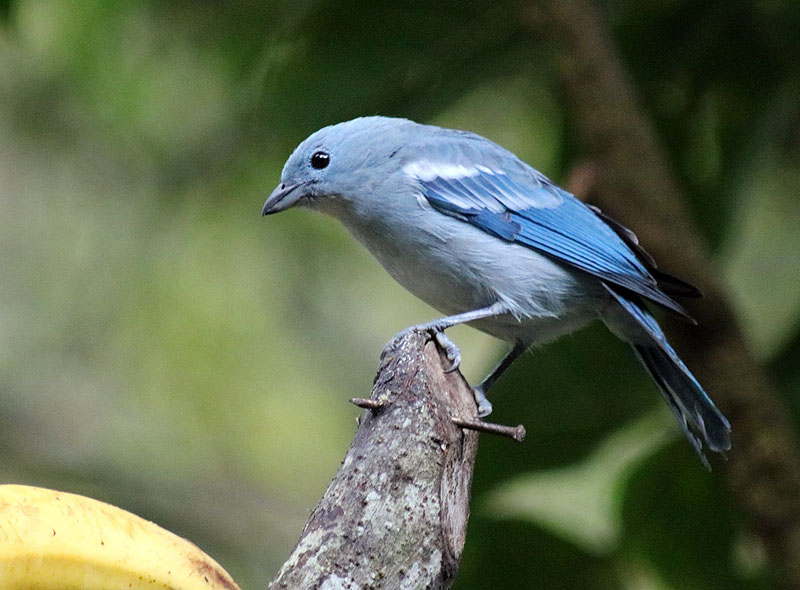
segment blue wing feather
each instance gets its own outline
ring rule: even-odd
[[[545,177],[509,155],[514,164],[512,173],[464,163],[463,159],[457,163],[467,168],[471,174],[434,175],[437,166],[430,166],[423,178],[417,178],[422,193],[433,207],[443,213],[457,217],[495,236],[530,247],[615,285],[625,288],[682,315],[687,315],[684,309],[661,290],[652,274],[620,236],[587,206],[565,191],[555,186]]]

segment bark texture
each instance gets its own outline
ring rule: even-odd
[[[365,410],[350,448],[340,468],[303,530],[302,536],[270,587],[276,589],[433,589],[449,588],[455,575],[464,544],[469,508],[469,494],[477,445],[477,433],[457,427],[452,418],[474,419],[476,408],[470,388],[459,372],[443,373],[447,362],[424,334],[410,333],[392,342],[384,351],[370,399],[380,407]]]
[[[645,247],[652,253],[666,271],[699,285],[707,297],[689,306],[700,325],[694,326],[670,324],[672,339],[681,354],[732,423],[732,449],[724,471],[732,491],[750,515],[756,532],[762,540],[785,588],[800,588],[800,451],[789,416],[769,378],[748,351],[722,281],[709,256],[707,248],[684,207],[685,200],[670,169],[669,161],[637,99],[612,40],[607,23],[595,3],[585,0],[544,0],[523,2],[521,17],[538,39],[546,37],[555,45],[557,69],[570,119],[574,125],[581,149],[598,174],[588,198],[635,230]]]

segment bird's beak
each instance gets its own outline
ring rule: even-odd
[[[293,184],[282,183],[275,188],[266,200],[262,210],[262,215],[267,215],[285,210],[293,206],[303,195],[303,191],[298,189],[305,184],[301,182]]]

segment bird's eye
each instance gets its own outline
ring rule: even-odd
[[[313,168],[318,170],[327,167],[330,161],[330,157],[328,153],[324,151],[316,151],[311,157],[310,163]]]

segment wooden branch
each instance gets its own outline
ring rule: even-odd
[[[689,306],[699,323],[698,327],[670,324],[670,334],[681,354],[732,422],[732,445],[725,471],[730,488],[742,506],[749,512],[754,528],[767,547],[770,559],[780,572],[784,588],[800,588],[800,452],[794,428],[773,384],[748,350],[726,291],[703,241],[684,205],[684,199],[666,156],[626,74],[601,13],[594,2],[583,0],[524,0],[521,15],[537,39],[547,36],[557,45],[557,64],[563,95],[583,152],[592,164],[595,184],[588,198],[632,228],[665,270],[699,285],[707,297]],[[585,176],[572,180],[577,187],[589,177]]]
[[[410,333],[390,343],[385,349],[369,400],[358,398],[352,401],[365,409],[353,441],[341,467],[309,519],[294,550],[270,587],[276,589],[318,588],[333,589],[360,588],[449,589],[455,575],[464,544],[469,508],[469,494],[479,433],[457,426],[452,419],[474,420],[476,409],[471,390],[459,372],[447,373],[443,370],[449,363],[423,333]]]

